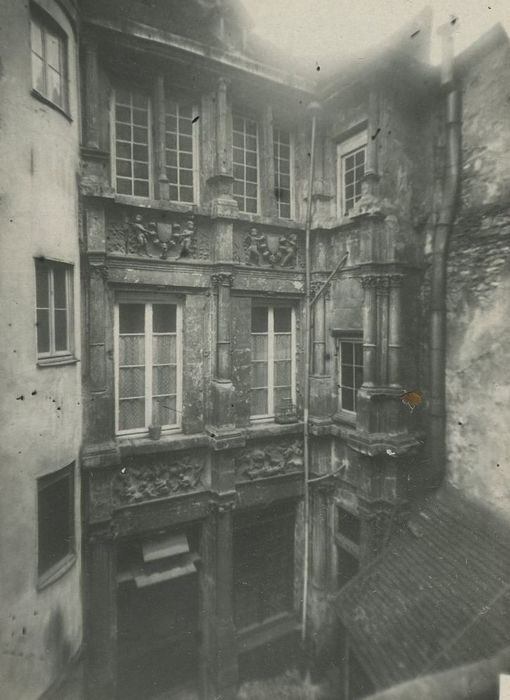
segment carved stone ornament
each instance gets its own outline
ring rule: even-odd
[[[285,232],[280,235],[276,234],[259,233],[257,227],[252,227],[246,237],[244,242],[245,264],[253,266],[261,266],[291,268],[295,268],[297,263],[297,256],[298,248],[297,235],[292,232]]]
[[[211,277],[211,281],[214,286],[221,286],[232,287],[233,283],[233,277],[232,273],[226,272],[220,272],[214,273]]]
[[[173,458],[152,460],[140,464],[134,461],[125,463],[115,478],[114,483],[114,500],[120,504],[134,504],[146,501],[198,490],[204,486],[202,480],[206,462],[195,457],[186,456],[178,459]]]
[[[138,213],[122,222],[115,222],[110,224],[108,230],[108,252],[120,253],[126,255],[133,255],[145,257],[158,257],[164,260],[168,259],[179,260],[187,258],[208,257],[208,252],[197,251],[197,232],[193,218],[188,218],[184,223],[146,222],[142,214]]]
[[[302,444],[297,440],[289,444],[283,445],[270,445],[262,447],[251,448],[242,450],[236,459],[236,477],[238,481],[259,479],[301,471],[303,467],[303,453]]]

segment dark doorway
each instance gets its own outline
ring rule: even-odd
[[[118,698],[124,700],[142,700],[173,698],[186,689],[191,692],[195,689],[199,673],[199,625],[198,602],[198,574],[196,570],[189,573],[183,560],[188,555],[183,553],[157,561],[160,571],[171,571],[176,577],[165,581],[147,584],[147,577],[140,582],[140,577],[130,578],[121,572],[118,590]],[[122,554],[124,573],[128,570],[140,571],[139,563],[142,559],[143,543],[135,543],[125,546]],[[188,539],[192,553],[195,538],[191,535]],[[155,570],[148,567],[149,575]]]

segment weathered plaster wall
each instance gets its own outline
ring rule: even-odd
[[[454,232],[448,262],[448,345],[446,382],[447,390],[447,478],[455,486],[470,496],[482,501],[510,520],[510,435],[508,429],[510,417],[510,357],[508,351],[510,336],[508,321],[510,314],[510,211],[508,207],[510,188],[510,166],[507,155],[510,144],[510,50],[507,41],[500,42],[465,68],[463,100],[463,151],[462,210]]]
[[[0,441],[2,485],[0,492],[0,682],[2,699],[11,700],[38,698],[63,672],[67,662],[79,651],[81,640],[79,486],[76,491],[78,561],[61,578],[42,590],[37,591],[37,478],[77,460],[81,436],[80,375],[79,364],[38,369],[36,362],[35,296],[34,257],[41,256],[74,264],[75,344],[79,350],[79,286],[76,182],[78,166],[79,121],[76,81],[76,47],[73,27],[57,3],[48,0],[41,3],[62,27],[68,36],[71,120],[31,96],[31,77],[28,3],[0,1],[1,88],[2,96],[0,107],[2,154],[0,166],[1,213],[0,294],[2,301],[2,330],[0,334]]]

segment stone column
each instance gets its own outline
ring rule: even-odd
[[[231,373],[231,303],[230,292],[233,281],[233,277],[230,272],[222,271],[212,275],[211,281],[216,293],[216,359],[214,373],[214,379],[212,383],[212,413],[211,420],[214,433],[229,431],[234,429],[235,420],[233,406],[233,387]]]
[[[227,382],[231,382],[231,297],[230,292],[233,282],[233,274],[226,272],[220,272],[212,275],[212,281],[216,288],[217,298],[217,322],[216,351],[216,371],[215,376],[217,381]]]
[[[166,171],[166,115],[165,94],[164,77],[161,73],[156,76],[154,88],[154,107],[155,117],[154,121],[155,129],[155,140],[156,172],[158,184],[158,195],[160,200],[168,200],[170,195],[169,190],[169,183]]]
[[[314,375],[323,376],[327,373],[325,372],[326,326],[326,298],[327,290],[325,289],[315,304],[313,308],[313,367],[312,371]],[[322,287],[323,283],[320,281],[314,281],[311,286],[311,299],[313,299],[317,293]]]
[[[229,81],[225,78],[221,77],[218,82],[216,96],[216,175],[232,178],[232,119],[228,96]]]
[[[378,277],[376,290],[377,304],[378,326],[378,384],[385,387],[388,383],[388,331],[389,309],[389,282],[387,277]]]
[[[234,503],[232,499],[219,501],[217,508],[216,531],[216,627],[217,663],[216,696],[226,700],[234,700],[236,695],[238,675],[237,648],[233,604],[233,513]]]
[[[275,192],[274,144],[273,119],[273,113],[270,105],[265,105],[263,112],[261,126],[260,172],[260,188],[261,210],[264,216],[277,217],[277,202]]]
[[[392,387],[401,387],[400,367],[402,336],[402,304],[401,291],[403,279],[403,275],[391,275],[389,279],[389,319],[388,366],[389,385]]]
[[[361,277],[361,281],[364,291],[363,316],[363,385],[366,387],[374,387],[377,381],[377,316],[376,293],[376,278],[372,276]]]
[[[368,134],[365,173],[364,184],[363,188],[365,194],[372,195],[376,195],[377,185],[379,181],[378,162],[378,154],[380,110],[379,103],[380,102],[378,88],[376,85],[372,85],[369,92],[368,119],[368,125],[367,130]]]
[[[84,101],[85,117],[85,144],[88,149],[99,149],[99,73],[98,66],[97,47],[95,39],[90,36],[86,36],[83,43],[85,71],[85,97]]]
[[[117,671],[117,611],[116,588],[116,547],[112,532],[102,532],[96,535],[91,535],[88,544],[88,557],[86,577],[86,619],[85,623],[86,635],[86,684],[87,700],[111,700],[116,697]]]

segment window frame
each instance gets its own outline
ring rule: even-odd
[[[260,125],[259,120],[251,116],[240,111],[233,110],[232,115],[232,154],[233,182],[244,182],[244,194],[240,195],[232,194],[237,203],[240,212],[250,215],[260,215],[261,211],[261,159],[260,146],[261,142],[260,135]],[[256,203],[256,211],[250,212],[245,209],[240,207],[237,197],[242,197],[244,208],[246,205],[246,185],[248,181],[246,179],[240,180],[234,176],[234,171],[235,165],[241,165],[234,160],[234,148],[242,148],[234,145],[234,130],[234,120],[237,118],[242,119],[245,123],[248,121],[255,123],[256,139],[256,159],[257,177],[256,186],[257,190]],[[243,167],[254,167],[246,165],[246,154],[244,160]],[[243,147],[243,154],[247,153],[245,144]],[[243,133],[246,142],[246,127]],[[252,196],[247,199],[254,199]]]
[[[276,194],[276,157],[273,152],[274,163],[275,179],[274,186],[278,218],[288,221],[294,220],[295,216],[295,208],[294,204],[295,196],[295,189],[294,166],[295,162],[294,135],[292,131],[277,124],[273,125],[273,144],[276,144],[275,135],[276,130],[287,132],[289,137],[289,199],[290,197],[289,206],[289,217],[282,217],[280,210],[280,202]]]
[[[337,176],[337,214],[340,219],[349,219],[350,215],[345,209],[346,200],[345,191],[346,187],[345,180],[345,173],[344,164],[345,158],[362,149],[365,151],[365,155],[364,176],[366,173],[366,160],[368,140],[368,133],[366,129],[362,129],[352,136],[337,143],[337,164],[336,168]],[[359,201],[359,197],[355,200],[354,204]]]
[[[265,422],[274,421],[276,415],[275,411],[274,398],[275,385],[274,384],[274,309],[279,307],[291,308],[291,397],[292,403],[295,407],[297,400],[297,360],[296,356],[297,348],[296,325],[296,305],[290,302],[284,301],[269,301],[253,299],[251,309],[255,307],[262,307],[268,309],[267,354],[267,386],[268,398],[267,400],[268,414],[250,414],[250,421],[255,422]],[[252,335],[267,335],[263,333],[253,333],[251,330],[251,311],[250,314],[250,349]],[[251,390],[265,387],[253,387],[250,380],[250,397],[251,395]],[[253,360],[250,358],[250,371]]]
[[[340,549],[351,558],[357,560],[357,572],[352,575],[344,584],[345,585],[356,576],[359,571],[360,565],[361,552],[360,543],[356,542],[340,531],[339,523],[340,519],[340,510],[344,511],[349,515],[358,520],[361,529],[361,520],[358,513],[354,512],[351,508],[346,507],[345,503],[336,500],[334,506],[334,521],[333,526],[335,550],[335,576],[336,586],[339,582],[339,576],[338,569],[340,557]]]
[[[342,405],[342,352],[341,343],[348,342],[353,345],[360,345],[363,353],[363,335],[362,331],[352,330],[347,331],[334,331],[336,368],[335,379],[337,390],[337,413],[351,420],[355,420],[357,413],[357,392],[362,384],[358,387],[355,386],[355,373],[353,373],[353,380],[354,386],[345,388],[352,388],[354,393],[354,410],[346,408]],[[353,369],[360,366],[355,361],[355,355],[353,355],[353,361],[352,365]],[[363,355],[361,367],[363,370]]]
[[[75,357],[74,356],[74,266],[68,263],[47,259],[42,260],[35,257],[34,261],[35,279],[35,345],[38,364],[43,364]],[[66,350],[55,350],[55,328],[54,315],[55,311],[54,300],[54,268],[62,268],[65,272],[66,296],[66,326],[67,346]],[[39,352],[37,332],[38,326],[37,314],[38,310],[47,308],[49,317],[48,322],[49,350],[45,352]],[[39,306],[39,301],[37,297],[37,267],[49,270],[48,284],[49,306],[45,307]]]
[[[33,95],[55,109],[63,113],[66,117],[70,118],[69,83],[69,42],[68,35],[57,21],[48,13],[37,5],[30,3],[29,28],[29,34],[31,82],[31,91]],[[62,104],[58,104],[47,93],[47,71],[49,70],[46,49],[48,32],[56,37],[59,42],[59,54],[62,68],[62,72],[57,74],[61,76]],[[33,59],[32,54],[36,55],[42,60],[45,91],[41,92],[34,84]],[[41,30],[42,42],[42,57],[35,53],[32,40],[32,24],[36,25]]]
[[[144,202],[154,199],[154,169],[153,114],[152,97],[150,90],[146,90],[136,85],[128,85],[121,81],[112,84],[110,99],[110,147],[111,155],[110,159],[111,177],[111,184],[116,196],[123,197],[127,197]],[[147,164],[148,168],[148,195],[140,195],[134,194],[134,167],[130,178],[133,186],[133,194],[128,194],[120,193],[117,189],[117,152],[116,145],[117,139],[116,98],[118,90],[124,90],[129,91],[131,96],[133,92],[139,92],[147,97],[147,124],[148,136],[147,140],[148,158]],[[133,168],[134,160],[132,157],[129,161]],[[133,141],[129,141],[133,145]]]
[[[152,419],[152,403],[153,399],[152,388],[152,371],[153,367],[152,352],[152,334],[153,322],[152,305],[157,304],[166,304],[176,306],[176,419],[176,424],[161,425],[162,433],[169,434],[181,432],[182,428],[184,357],[183,348],[183,312],[184,304],[182,299],[175,296],[139,295],[127,292],[116,297],[114,307],[114,385],[115,415],[115,435],[120,437],[125,436],[140,436],[147,435]],[[150,363],[144,362],[144,372],[145,426],[140,428],[119,429],[120,408],[119,385],[120,356],[119,351],[119,308],[120,304],[144,304],[144,357],[150,359]],[[150,321],[148,321],[147,307],[151,307]]]
[[[192,117],[192,183],[193,197],[191,201],[187,201],[179,199],[172,199],[169,194],[169,202],[190,206],[198,205],[200,201],[200,120],[193,121],[193,115],[199,115],[200,111],[198,105],[191,99],[188,100],[183,96],[167,91],[165,95],[164,103],[165,123],[165,173],[168,178],[167,169],[172,166],[167,163],[167,153],[166,140],[167,130],[166,126],[167,110],[167,101],[172,100],[178,104],[180,109],[181,104],[187,104],[191,107]],[[169,192],[172,185],[169,181]]]
[[[43,475],[37,478],[36,496],[37,518],[37,588],[41,589],[51,584],[63,575],[76,561],[77,541],[76,512],[76,464],[74,461],[69,464],[49,474]],[[53,485],[68,478],[69,499],[68,522],[70,535],[68,543],[68,550],[58,561],[41,571],[41,524],[40,520],[41,514],[41,496],[43,492]]]

